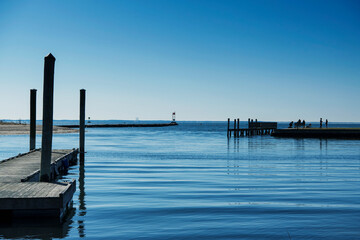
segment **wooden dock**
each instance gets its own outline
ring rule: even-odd
[[[287,128],[285,129],[277,129],[270,135],[277,137],[300,138],[327,138],[350,139],[360,139],[360,128]]]
[[[230,118],[228,118],[228,122],[227,135],[230,138],[232,134],[235,137],[245,136],[262,135],[268,135],[272,134],[275,129],[277,129],[277,122],[258,122],[257,119],[255,121],[248,119],[248,128],[240,128],[240,119],[234,119],[234,126],[231,130],[230,125]]]
[[[61,221],[72,203],[72,198],[76,188],[75,180],[68,182],[56,182],[56,178],[63,173],[67,173],[69,166],[76,164],[79,151],[78,149],[64,150],[52,150],[53,124],[54,76],[55,58],[51,53],[44,58],[43,110],[42,131],[42,139],[41,150],[36,148],[36,89],[30,89],[30,121],[29,128],[25,133],[30,133],[29,146],[30,151],[26,153],[0,161],[0,222],[8,222],[14,219],[30,217],[30,222],[39,217],[51,217]],[[80,125],[80,164],[83,165],[85,152],[84,147],[85,140],[84,129],[84,125]],[[80,102],[80,123],[84,122],[85,118],[85,90],[81,88],[80,93],[81,97]],[[11,132],[15,129],[7,129]]]
[[[41,150],[37,149],[24,154],[0,161],[0,220],[9,220],[20,217],[54,217],[61,220],[71,204],[76,185],[75,181],[63,183],[51,182],[39,182],[41,154]],[[66,172],[69,166],[76,164],[77,160],[78,149],[70,150],[53,150],[51,156],[51,165],[50,180],[54,181],[57,176]]]

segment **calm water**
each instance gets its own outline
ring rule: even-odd
[[[11,225],[0,225],[0,238],[31,238],[54,239],[60,238],[73,239],[85,238],[92,239],[360,239],[360,140],[279,139],[268,136],[260,136],[226,139],[226,123],[196,122],[184,123],[176,127],[158,128],[88,129],[86,135],[86,147],[87,151],[85,169],[74,166],[66,177],[77,179],[77,190],[74,196],[74,208],[64,224],[60,225],[49,222],[15,223]],[[28,136],[0,136],[0,160],[22,152],[26,152],[28,147]],[[72,148],[78,145],[78,134],[55,135],[53,143],[55,148]],[[39,136],[37,146],[41,146]]]

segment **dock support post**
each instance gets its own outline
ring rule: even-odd
[[[227,137],[230,137],[229,133],[230,125],[230,118],[228,118],[227,132]]]
[[[36,96],[37,90],[35,89],[31,89],[30,92],[30,140],[29,149],[30,151],[35,149],[36,147]]]
[[[257,119],[255,119],[255,126],[256,130],[255,131],[255,135],[259,135],[259,134],[258,130],[259,132],[258,128]]]
[[[54,81],[54,74],[55,58],[51,53],[45,57],[44,72],[43,100],[43,115],[42,138],[41,158],[40,179],[41,182],[49,182],[50,180],[51,157],[52,147],[53,120],[53,103]]]
[[[237,122],[237,137],[241,136],[240,135],[240,127],[239,126],[240,120],[238,117]]]
[[[79,123],[80,130],[79,128],[80,136],[79,142],[80,148],[80,162],[82,163],[84,162],[85,146],[85,97],[86,91],[85,89],[81,89],[80,92],[80,125]]]
[[[236,137],[236,119],[234,119],[234,137]]]

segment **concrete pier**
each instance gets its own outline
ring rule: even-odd
[[[360,128],[288,128],[286,129],[277,129],[270,135],[277,137],[300,138],[322,138],[353,139],[360,139]]]

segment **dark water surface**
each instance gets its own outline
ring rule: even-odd
[[[88,129],[86,135],[86,159],[84,170],[75,165],[66,177],[77,179],[77,190],[74,196],[74,209],[63,225],[49,222],[21,222],[8,225],[0,225],[0,238],[34,238],[51,239],[56,238],[77,239],[81,238],[100,239],[360,239],[360,140],[283,139],[266,136],[258,136],[226,139],[226,122],[195,122],[183,123],[176,127],[156,128],[126,128]],[[0,136],[0,160],[28,150],[28,136]],[[54,135],[54,148],[72,148],[78,146],[78,135],[74,134]],[[38,136],[36,146],[40,146],[41,140]]]

